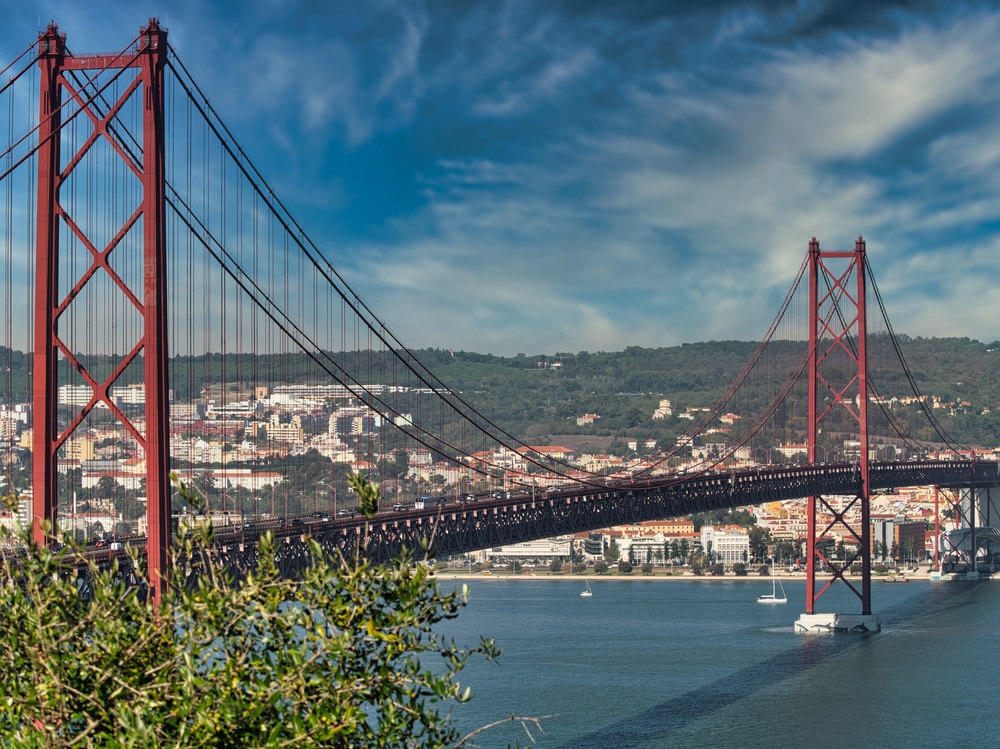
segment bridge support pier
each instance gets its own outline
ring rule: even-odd
[[[795,623],[795,631],[802,633],[875,633],[880,631],[881,625],[878,615],[870,614],[855,614],[827,613],[809,614],[803,613]]]
[[[946,531],[939,530],[937,536],[937,546],[940,556],[935,579],[978,579],[982,576],[991,576],[997,568],[995,549],[1000,543],[1000,529],[993,527],[991,517],[996,514],[991,489],[973,486],[966,487],[954,487],[940,490],[952,506],[955,527]]]

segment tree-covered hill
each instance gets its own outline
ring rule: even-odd
[[[704,407],[714,404],[750,358],[758,344],[744,341],[712,341],[653,349],[629,347],[619,352],[586,352],[531,356],[500,357],[460,351],[423,350],[415,352],[451,388],[463,391],[471,402],[515,433],[531,440],[554,434],[590,434],[667,439],[682,433],[688,424],[675,419],[653,420],[651,415],[661,399],[670,399],[676,411],[688,407]],[[898,343],[920,395],[936,396],[940,403],[955,405],[933,410],[950,436],[963,446],[1000,446],[1000,343],[987,345],[968,338],[914,338],[899,336]],[[870,340],[873,383],[884,398],[911,396],[912,391],[888,339]],[[937,439],[921,414],[912,414],[912,434],[923,440]],[[601,421],[579,428],[574,418],[586,413],[600,413]],[[788,344],[799,357],[804,344]]]
[[[585,434],[619,438],[640,437],[668,440],[680,434],[691,424],[674,418],[655,420],[651,416],[662,398],[671,400],[675,413],[688,407],[706,407],[714,404],[751,357],[758,344],[744,341],[712,341],[661,348],[629,347],[617,352],[588,352],[506,356],[427,348],[411,352],[444,382],[492,420],[527,441],[547,441],[551,435]],[[953,439],[966,446],[1000,446],[1000,342],[988,345],[968,338],[928,338],[900,336],[899,345],[921,395],[936,396],[942,404],[955,404],[934,411]],[[220,368],[218,353],[171,359],[171,385],[177,402],[199,399],[205,387],[225,385],[231,390],[246,393],[253,384],[316,382],[317,369],[307,356],[229,355],[226,368]],[[873,380],[879,394],[887,398],[912,395],[887,338],[870,338]],[[0,360],[7,371],[4,401],[23,402],[28,400],[31,355],[0,348]],[[921,415],[913,414],[913,435],[925,440],[936,439]],[[593,412],[603,417],[592,425],[577,426],[576,417]],[[798,361],[806,344],[787,341],[788,355]],[[334,355],[349,369],[353,353]],[[369,371],[390,371],[392,367],[373,367]]]

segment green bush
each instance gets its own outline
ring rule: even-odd
[[[386,567],[373,567],[363,560],[325,557],[317,543],[310,541],[311,566],[297,579],[282,579],[274,563],[276,546],[270,534],[261,537],[258,566],[237,582],[218,572],[209,527],[181,537],[172,550],[171,585],[156,610],[112,571],[100,572],[86,561],[93,583],[91,601],[81,598],[75,569],[84,560],[76,548],[55,552],[30,545],[24,558],[3,559],[0,575],[0,747],[45,747],[160,748],[169,747],[440,747],[463,742],[448,713],[452,704],[469,699],[469,691],[460,689],[457,676],[473,652],[493,659],[499,651],[485,638],[473,649],[461,649],[433,634],[433,625],[456,616],[465,602],[466,591],[443,594],[423,565],[411,566],[406,558]],[[421,667],[422,654],[435,654],[434,669]]]

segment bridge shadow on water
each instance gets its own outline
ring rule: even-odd
[[[850,649],[865,647],[872,639],[885,636],[884,633],[871,635],[836,634],[830,635],[802,635],[799,644],[774,656],[644,711],[627,717],[592,733],[578,737],[563,745],[563,749],[574,749],[583,746],[593,749],[643,749],[655,741],[668,739],[675,733],[721,709],[766,690],[807,671]],[[950,582],[945,584],[931,586],[927,592],[907,599],[879,614],[884,630],[969,605],[954,598],[983,583]]]

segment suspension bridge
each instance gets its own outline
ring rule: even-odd
[[[237,521],[220,529],[216,539],[228,564],[252,565],[260,531],[271,528],[283,539],[281,564],[290,572],[304,562],[306,533],[332,552],[364,546],[379,560],[428,545],[442,555],[628,523],[795,498],[808,500],[807,591],[801,631],[878,631],[878,616],[872,613],[870,496],[877,491],[916,486],[936,487],[956,514],[955,528],[936,547],[974,572],[992,565],[993,488],[1000,485],[997,465],[952,442],[920,394],[881,300],[861,237],[852,250],[828,251],[814,239],[770,328],[733,383],[674,443],[612,471],[584,468],[517,438],[418,359],[336,268],[333,253],[316,243],[262,174],[168,42],[167,31],[153,18],[118,52],[76,53],[54,23],[3,66],[0,102],[7,130],[0,168],[2,259],[0,302],[4,308],[2,439],[7,495],[23,497],[39,544],[79,517],[78,503],[110,515],[112,525],[133,515],[142,534],[152,595],[162,592],[172,518],[187,509],[171,486],[171,471],[200,490],[210,510]],[[348,515],[347,472],[362,472],[382,490],[384,510],[370,520]],[[858,597],[859,613],[819,613],[816,601],[833,585],[844,585]],[[419,509],[406,502],[433,474],[442,477],[453,501]],[[772,465],[766,456],[786,450],[800,440],[800,465]],[[825,552],[825,539],[845,538],[852,551],[840,560]],[[911,435],[915,415],[934,433],[934,444]],[[874,460],[877,449],[896,457],[904,445],[910,460]],[[320,492],[334,501],[331,513],[318,512]]]

